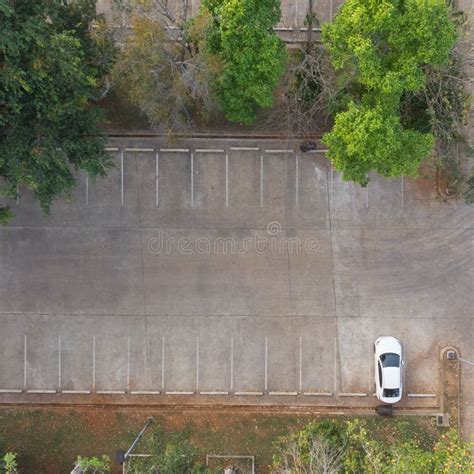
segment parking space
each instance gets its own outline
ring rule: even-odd
[[[441,323],[436,329],[428,322],[420,324],[405,318],[396,322],[363,318],[345,318],[336,322],[333,318],[297,317],[283,319],[261,318],[198,317],[188,318],[155,317],[137,318],[98,316],[79,317],[80,323],[62,316],[42,317],[41,331],[29,325],[36,317],[10,317],[11,343],[2,345],[0,355],[2,361],[9,359],[9,366],[2,366],[1,392],[87,394],[171,395],[232,396],[299,396],[306,404],[312,400],[336,403],[346,397],[366,397],[372,404],[374,383],[373,342],[378,336],[386,334],[396,335],[402,341],[406,360],[405,405],[418,396],[436,401],[438,394],[438,358],[442,345],[443,333],[448,330],[457,333],[457,340],[467,342],[470,336],[463,333],[463,323],[452,325]]]
[[[110,146],[117,165],[108,177],[94,182],[80,178],[71,202],[57,201],[50,217],[43,217],[30,199],[21,196],[12,225],[1,230],[0,330],[9,336],[0,349],[0,390],[71,394],[154,395],[158,403],[171,395],[225,397],[230,402],[250,400],[322,404],[373,404],[373,341],[382,334],[394,334],[403,342],[407,358],[406,394],[401,406],[434,406],[437,402],[439,348],[449,345],[467,348],[472,323],[469,312],[472,305],[472,210],[456,202],[442,204],[432,199],[432,189],[408,179],[385,180],[373,175],[367,189],[342,181],[321,154],[299,154],[297,144],[268,141],[195,140],[172,147],[145,138],[138,143],[117,141]]]

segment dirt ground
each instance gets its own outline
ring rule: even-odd
[[[76,455],[88,456],[108,454],[113,460],[116,449],[127,449],[147,418],[152,415],[156,419],[135,452],[144,452],[153,430],[159,430],[166,436],[177,431],[185,431],[193,444],[200,448],[204,462],[205,454],[246,455],[256,455],[257,472],[267,473],[272,459],[272,445],[276,439],[318,418],[310,414],[282,414],[255,412],[241,412],[237,410],[217,410],[195,409],[183,411],[138,409],[117,410],[100,407],[79,409],[75,408],[21,409],[0,409],[0,436],[6,448],[17,452],[21,473],[69,473]],[[433,442],[437,434],[433,418],[412,417],[394,418],[366,417],[367,421],[375,436],[389,442],[400,436],[419,436],[429,444]],[[121,472],[119,465],[114,465],[113,472]]]

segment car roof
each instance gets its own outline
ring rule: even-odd
[[[400,387],[400,369],[396,367],[387,367],[383,369],[383,388],[393,389]]]

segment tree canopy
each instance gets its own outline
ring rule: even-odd
[[[322,140],[329,146],[328,156],[346,180],[354,180],[366,186],[369,171],[374,170],[386,177],[405,175],[416,176],[420,162],[431,152],[435,138],[430,134],[402,127],[400,116],[400,102],[403,92],[421,90],[426,84],[425,69],[429,66],[439,66],[446,63],[456,40],[456,27],[450,16],[450,9],[444,0],[347,0],[333,22],[323,26],[323,42],[330,52],[332,64],[342,77],[350,77],[358,94],[349,97],[348,109],[336,115],[335,126]]]
[[[273,93],[285,69],[287,54],[285,45],[276,35],[272,28],[278,23],[281,13],[279,0],[202,0],[203,9],[211,14],[212,21],[207,32],[207,47],[211,53],[217,56],[224,67],[214,83],[222,110],[230,121],[250,124],[256,120],[256,113],[259,108],[272,106],[273,100]]]
[[[0,0],[0,120],[0,175],[3,179],[1,194],[14,198],[22,186],[33,190],[44,212],[48,212],[53,200],[62,193],[69,193],[75,182],[72,169],[81,169],[93,176],[103,175],[111,164],[110,159],[104,148],[104,141],[98,134],[98,124],[103,119],[97,108],[91,107],[91,102],[98,99],[102,81],[113,61],[113,48],[109,39],[102,32],[95,9],[95,1],[87,0],[70,3],[41,1],[35,2],[24,0],[12,2]],[[5,221],[12,215],[4,206],[0,211],[0,217]],[[93,32],[92,25],[95,21],[97,27]]]

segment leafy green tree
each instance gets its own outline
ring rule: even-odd
[[[456,27],[450,16],[450,9],[444,0],[347,0],[333,22],[323,26],[323,41],[330,53],[333,66],[346,81],[350,77],[349,97],[343,96],[349,108],[337,114],[333,130],[322,138],[329,147],[329,157],[345,179],[367,184],[369,171],[374,170],[386,177],[405,175],[416,176],[420,163],[430,152],[435,142],[432,134],[405,128],[400,119],[400,101],[403,93],[421,90],[427,84],[425,71],[428,66],[440,66],[446,63],[457,36]]]
[[[91,0],[72,2],[29,1],[21,0],[14,2],[0,0],[0,128],[0,176],[4,179],[0,194],[15,198],[21,186],[29,188],[34,192],[43,210],[48,212],[54,199],[62,193],[69,193],[74,185],[73,169],[82,169],[92,176],[104,175],[111,164],[110,158],[104,149],[104,139],[99,136],[98,126],[103,117],[91,103],[99,98],[105,75],[111,66],[113,51],[109,38],[104,34],[95,11],[95,2]],[[0,213],[3,223],[11,216],[7,208],[1,208]],[[92,29],[92,22],[97,22],[97,29]]]
[[[337,170],[343,173],[343,179],[357,182],[364,186],[368,184],[368,171],[375,170],[384,177],[390,177],[404,175],[416,177],[420,162],[429,154],[435,140],[431,134],[423,134],[414,130],[404,130],[401,125],[399,116],[390,109],[377,102],[374,106],[358,105],[352,102],[349,106],[348,110],[337,115],[332,131],[324,136],[324,142],[330,147],[327,155]]]
[[[91,474],[105,474],[110,472],[111,466],[110,458],[103,454],[102,458],[92,457],[91,458],[78,456],[75,464],[81,469],[81,472]]]
[[[18,465],[16,458],[17,457],[16,453],[11,452],[7,452],[3,457],[4,458],[0,458],[0,472],[2,472],[6,474],[15,474],[17,473]]]
[[[323,41],[331,53],[333,64],[336,69],[344,69],[357,76],[357,80],[369,89],[375,89],[385,93],[396,92],[400,93],[404,90],[418,90],[424,85],[425,79],[422,67],[426,65],[441,65],[447,62],[449,52],[456,41],[456,28],[450,18],[449,9],[445,0],[347,0],[342,6],[334,21],[323,26]]]
[[[250,124],[256,120],[256,113],[259,108],[272,106],[273,100],[273,93],[284,71],[287,58],[286,47],[272,30],[279,20],[281,13],[279,0],[204,0],[202,14],[209,11],[212,21],[207,32],[207,47],[211,53],[217,56],[224,67],[214,83],[220,104],[227,118],[232,121]]]

